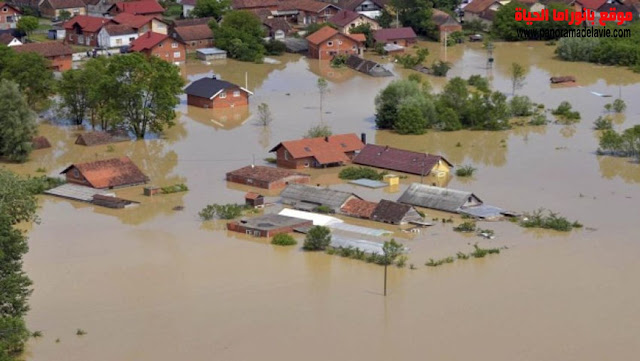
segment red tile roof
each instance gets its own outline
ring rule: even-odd
[[[133,162],[127,157],[122,157],[85,163],[73,164],[61,172],[63,175],[73,168],[77,169],[80,173],[89,183],[94,188],[104,188],[117,187],[145,183],[149,180]]]
[[[69,55],[73,54],[73,49],[69,46],[57,41],[48,41],[50,42],[34,43],[29,43],[18,46],[12,47],[13,50],[17,52],[32,52],[37,53],[45,57],[52,57],[65,55]]]
[[[312,0],[284,0],[279,2],[278,3],[278,10],[282,11],[295,10],[301,10],[301,11],[318,13],[326,8],[326,7],[331,6],[335,7],[334,5],[324,2]]]
[[[365,34],[359,33],[355,33],[357,34],[344,34],[348,37],[351,38],[356,41],[362,43],[366,42],[366,38]]]
[[[355,134],[351,133],[349,134],[336,135],[325,138],[307,138],[298,140],[281,142],[269,152],[274,152],[281,146],[285,148],[294,159],[312,157],[316,159],[321,164],[325,164],[345,162],[350,161],[345,153],[356,151],[365,146]]]
[[[169,38],[169,36],[165,34],[156,33],[149,31],[140,36],[136,39],[130,43],[130,51],[138,52],[151,49],[163,41]]]
[[[254,200],[259,198],[263,196],[259,194],[254,192],[247,192],[245,195],[245,199]]]
[[[101,17],[97,17],[84,15],[77,15],[72,18],[63,24],[63,27],[67,30],[71,30],[76,24],[85,32],[97,32],[101,29],[103,25],[109,23],[110,19],[105,18]]]
[[[233,9],[245,9],[267,7],[273,7],[278,6],[279,0],[233,0],[232,5]]]
[[[301,173],[290,170],[280,168],[265,166],[254,166],[247,166],[227,173],[227,179],[229,176],[251,178],[255,180],[269,183],[282,180],[289,177],[295,176],[299,177],[310,178],[308,174]]]
[[[306,38],[309,43],[316,45],[320,44],[327,40],[333,36],[339,33],[337,30],[329,26],[325,26],[308,36]]]
[[[150,22],[154,19],[160,20],[154,16],[150,15],[136,15],[128,13],[121,13],[117,15],[112,19],[116,23],[130,26],[135,29],[139,29]]]
[[[187,41],[207,39],[213,39],[213,33],[210,27],[205,24],[200,24],[202,25],[184,26],[174,28],[175,33],[177,34],[182,41]]]
[[[499,2],[496,0],[474,0],[464,8],[464,12],[475,13],[480,13],[488,9],[493,4]]]
[[[18,14],[22,14],[22,13],[18,7],[11,4],[9,4],[5,2],[0,2],[0,9],[1,9],[6,6],[12,9],[18,13]]]
[[[442,161],[451,166],[453,165],[442,157],[437,155],[433,155],[373,144],[367,144],[354,159],[352,163],[363,165],[407,173],[421,175],[428,175],[438,162]]]
[[[343,9],[336,13],[335,15],[328,19],[328,22],[340,27],[344,27],[361,16],[365,16],[354,11],[348,10]]]
[[[607,3],[607,0],[576,0],[576,3],[580,4],[583,8],[592,9],[592,10],[596,10],[602,6],[603,5]]]
[[[132,27],[128,25],[124,24],[117,24],[112,23],[104,25],[104,28],[109,35],[112,36],[122,35],[133,34],[137,34],[137,31]]]
[[[352,198],[345,203],[341,208],[341,210],[345,215],[367,219],[371,219],[371,216],[378,205],[377,203],[355,198]]]
[[[408,27],[404,27],[402,28],[388,28],[377,30],[374,34],[374,39],[378,42],[386,42],[394,40],[405,39],[416,39],[417,36],[412,28]]]
[[[144,0],[140,1],[124,2],[119,2],[114,5],[118,12],[130,13],[136,15],[159,14],[164,12],[165,10],[157,1],[153,0]]]

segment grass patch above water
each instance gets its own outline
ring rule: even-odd
[[[528,228],[534,228],[551,229],[559,231],[568,232],[575,228],[581,228],[583,225],[576,221],[572,222],[554,212],[543,209],[539,209],[529,213],[525,213],[522,217],[519,224],[523,227]]]
[[[271,244],[275,245],[284,246],[289,246],[296,245],[297,241],[290,235],[285,233],[281,233],[274,236],[271,241]]]
[[[384,176],[389,173],[385,171],[379,172],[373,169],[364,167],[348,167],[341,170],[339,174],[339,179],[350,180],[354,180],[363,178],[373,180],[382,180]]]

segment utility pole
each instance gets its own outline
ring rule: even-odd
[[[448,36],[448,31],[445,31],[444,44],[444,62],[447,62],[447,54]]]
[[[424,174],[424,170],[425,166],[426,154],[422,161],[421,174],[421,184],[423,184]]]
[[[249,90],[247,89],[249,89],[248,86],[248,72],[245,72],[245,89]]]
[[[385,298],[387,294],[387,266],[388,268],[387,262],[385,262],[384,269],[384,294]]]

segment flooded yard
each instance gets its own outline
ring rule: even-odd
[[[392,80],[411,72],[387,63],[395,78],[372,78],[348,69],[337,69],[297,55],[278,56],[279,64],[249,64],[232,61],[187,63],[182,70],[189,82],[214,73],[255,93],[248,108],[221,112],[188,107],[183,95],[176,125],[158,139],[91,147],[75,145],[76,127],[43,123],[39,133],[48,137],[54,148],[35,151],[27,164],[5,166],[19,173],[36,175],[39,167],[54,176],[71,163],[128,155],[157,186],[186,183],[190,192],[152,197],[142,197],[142,186],[117,191],[118,196],[142,202],[137,208],[115,210],[41,196],[40,224],[29,226],[30,248],[24,265],[35,286],[27,321],[31,330],[42,330],[44,337],[29,342],[27,360],[247,360],[260,359],[353,360],[419,359],[448,360],[631,360],[640,352],[640,290],[633,286],[640,271],[637,228],[640,193],[640,165],[628,159],[597,156],[598,133],[591,128],[604,106],[620,94],[628,106],[624,116],[616,118],[615,127],[621,130],[640,123],[640,75],[621,68],[555,61],[552,46],[526,42],[496,44],[494,66],[487,70],[487,54],[480,44],[466,44],[447,49],[446,59],[454,64],[448,76],[489,75],[493,89],[511,94],[509,66],[518,61],[528,70],[525,86],[516,92],[552,109],[565,99],[583,116],[579,124],[516,127],[507,131],[430,132],[420,136],[404,136],[374,129],[374,98]],[[271,245],[266,240],[227,231],[223,222],[201,222],[196,214],[207,204],[241,202],[247,187],[225,183],[224,173],[272,156],[267,152],[281,140],[296,139],[320,121],[318,75],[330,81],[322,118],[336,132],[366,133],[369,142],[442,155],[456,165],[471,165],[478,169],[472,179],[453,178],[446,186],[471,191],[487,203],[511,210],[528,212],[544,206],[586,226],[568,233],[525,229],[509,222],[482,222],[479,226],[496,230],[495,240],[452,232],[452,223],[438,224],[417,234],[397,233],[397,239],[410,248],[409,261],[417,270],[389,268],[389,295],[382,298],[383,268],[359,261]],[[368,200],[397,199],[410,183],[421,179],[410,175],[396,191],[367,189],[340,181],[335,168],[311,171],[312,182],[354,192]],[[475,242],[488,247],[509,247],[500,254],[436,267],[424,267],[425,261],[471,251]],[[263,102],[269,104],[275,121],[266,128],[256,124],[256,106]],[[576,87],[550,87],[549,77],[572,74],[578,79]],[[430,44],[429,62],[446,57],[438,44]],[[447,79],[428,77],[435,89],[441,89]],[[377,228],[386,226],[343,218],[350,223]],[[450,218],[449,214],[427,211],[428,218]],[[591,91],[615,96],[609,99],[596,96]],[[89,333],[76,337],[78,327]]]

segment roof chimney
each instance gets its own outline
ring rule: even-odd
[[[361,132],[361,141],[363,144],[367,144],[366,135],[367,134],[363,132],[362,134]]]
[[[329,136],[325,136],[324,138],[325,142],[329,142]]]

